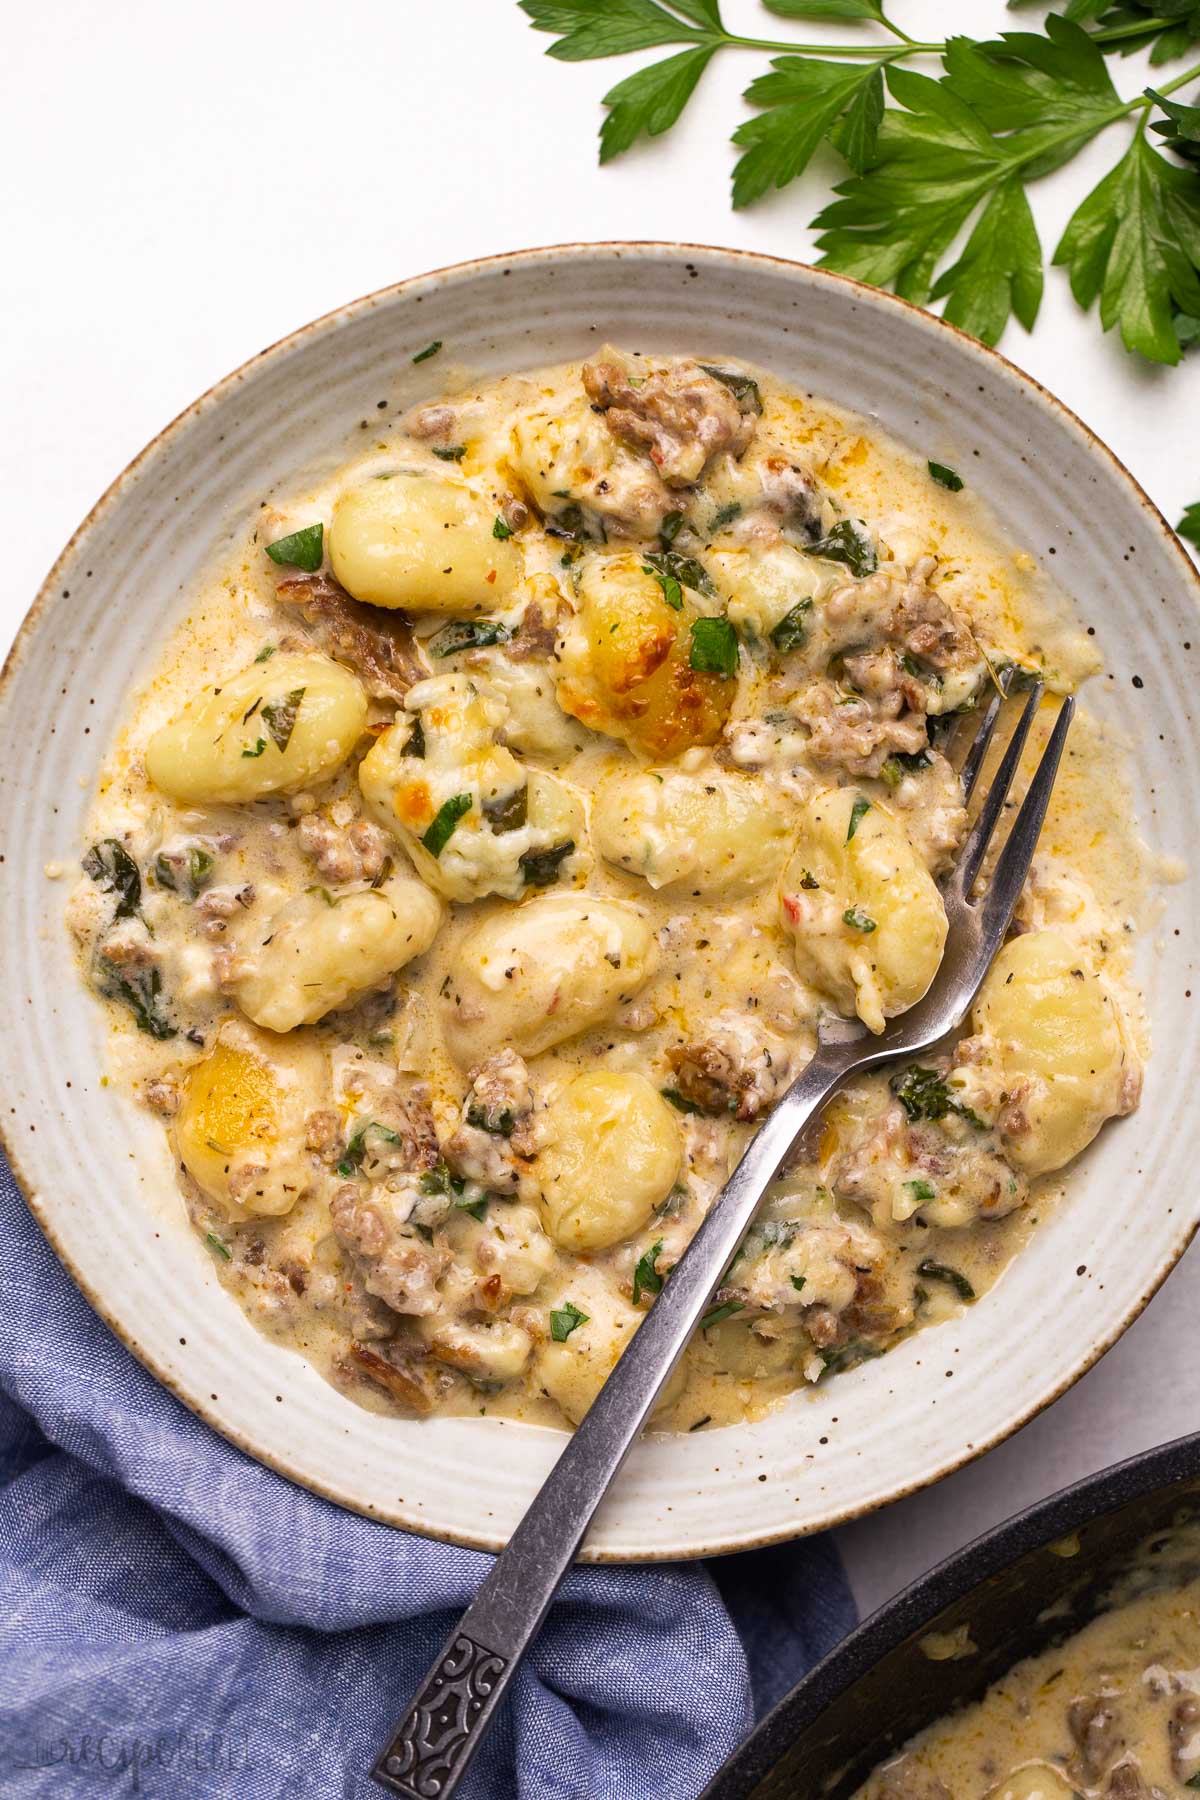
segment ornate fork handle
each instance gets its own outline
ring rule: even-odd
[[[398,1730],[371,1770],[374,1779],[406,1800],[447,1800],[456,1788],[530,1642],[535,1637],[599,1505],[633,1445],[751,1221],[764,1192],[797,1135],[862,1056],[861,1044],[825,1044],[764,1122],[581,1423],[433,1665]]]

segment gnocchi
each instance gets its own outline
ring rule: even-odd
[[[463,478],[417,466],[379,474],[343,492],[335,506],[328,539],[329,561],[339,582],[355,599],[375,606],[441,613],[478,614],[506,604],[520,575],[520,553],[511,539],[494,536],[495,511]]]
[[[334,895],[319,885],[287,902],[258,928],[267,933],[260,943],[248,946],[235,965],[239,971],[227,984],[245,1015],[259,1026],[277,1033],[288,1033],[352,1002],[429,949],[443,919],[443,907],[435,895],[415,879],[394,879],[384,883]]]
[[[674,757],[691,746],[714,743],[731,709],[736,683],[730,675],[695,670],[691,656],[691,628],[703,614],[682,589],[675,610],[637,552],[622,552],[614,555],[588,554],[580,561],[578,614],[559,645],[558,696],[562,708],[590,728],[618,739],[649,757]]]
[[[403,845],[421,878],[448,899],[466,902],[494,893],[514,900],[528,890],[570,877],[581,865],[585,833],[582,805],[566,784],[543,770],[527,770],[496,737],[509,715],[506,701],[464,674],[450,674],[422,682],[410,690],[406,700],[407,718],[383,732],[359,768],[359,784],[369,810]]]
[[[291,794],[330,777],[346,762],[365,729],[368,697],[356,677],[339,664],[317,655],[282,653],[203,690],[150,738],[145,754],[146,775],[159,791],[185,806],[246,803],[268,794]]]
[[[820,792],[801,809],[799,836],[782,883],[782,919],[793,940],[797,970],[847,1015],[856,1013],[873,1032],[882,1032],[886,1019],[909,1008],[926,993],[940,962],[949,927],[939,891],[893,814],[849,787]]]
[[[1003,948],[988,975],[972,1013],[971,1061],[957,1064],[949,1079],[1003,1134],[1007,1155],[1029,1174],[1047,1173],[1068,1163],[1090,1143],[1106,1120],[1131,1111],[1140,1091],[1142,1069],[1128,1026],[1113,995],[1078,947],[1054,929],[1020,935]]]
[[[187,1072],[173,1133],[180,1162],[204,1194],[223,1208],[230,1218],[285,1215],[315,1185],[318,1169],[305,1146],[306,1115],[320,1106],[326,1079],[325,1059],[316,1045],[307,1040],[278,1040],[241,1022],[228,1021],[210,1052]]]
[[[536,1055],[608,1020],[622,1000],[636,995],[657,967],[658,953],[648,918],[632,904],[586,896],[549,895],[529,901],[514,912],[495,914],[470,931],[458,947],[443,1006],[443,1029],[452,1056],[464,1069],[509,1045],[524,1056]]]
[[[605,1249],[641,1230],[674,1186],[681,1168],[681,1144],[675,1115],[649,1081],[640,1074],[603,1070],[575,1077],[550,1105],[546,1120],[546,1146],[538,1160],[543,1221],[550,1236],[564,1248],[581,1253]]]
[[[609,778],[598,790],[592,810],[592,832],[597,851],[611,863],[643,878],[652,889],[683,888],[695,895],[744,895],[778,879],[790,845],[790,817],[784,807],[764,809],[760,792],[753,780],[714,768],[694,771],[670,768],[626,771]]]

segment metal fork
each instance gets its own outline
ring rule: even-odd
[[[742,1240],[766,1190],[798,1134],[850,1075],[935,1046],[961,1025],[1007,932],[1041,830],[1075,705],[1066,699],[984,893],[972,895],[1044,691],[1035,683],[956,863],[942,889],[950,929],[943,960],[926,996],[872,1039],[843,1022],[819,1034],[815,1056],[767,1117],[540,1490],[434,1663],[400,1725],[370,1771],[375,1781],[406,1800],[450,1800],[573,1560],[600,1503],[620,1469]],[[962,765],[961,778],[967,799],[978,781],[1005,695],[995,693]]]

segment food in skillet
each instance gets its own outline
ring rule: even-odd
[[[559,1423],[579,1420],[759,1122],[811,1054],[822,1017],[857,1017],[873,1033],[924,993],[947,929],[937,883],[966,829],[953,732],[1003,675],[1036,668],[1066,691],[1098,666],[1026,555],[1005,547],[961,478],[873,433],[861,420],[743,366],[602,350],[593,360],[466,386],[374,430],[335,474],[267,504],[203,585],[105,765],[70,917],[88,979],[110,1005],[119,1077],[164,1120],[191,1218],[223,1281],[258,1326],[294,1346],[363,1404],[418,1413],[502,1411]],[[734,1419],[879,1352],[983,1293],[1057,1194],[1058,1172],[1140,1094],[1140,1006],[1128,982],[1135,842],[1111,811],[1121,777],[1100,734],[1083,721],[1009,942],[953,1054],[854,1083],[795,1152],[727,1276],[657,1418],[681,1430]]]
[[[1139,1563],[1121,1581],[1110,1606],[1065,1642],[1019,1663],[991,1687],[980,1702],[936,1723],[909,1743],[900,1755],[875,1771],[853,1800],[1172,1800],[1200,1787],[1200,1580],[1196,1569],[1200,1543],[1193,1525],[1151,1543]]]

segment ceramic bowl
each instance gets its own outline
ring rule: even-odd
[[[408,281],[331,314],[256,357],[180,415],[120,476],[64,551],[20,632],[0,692],[0,832],[7,861],[7,926],[0,951],[0,1002],[10,1026],[0,1046],[11,1158],[38,1220],[85,1294],[136,1355],[185,1402],[241,1448],[311,1489],[400,1526],[488,1549],[503,1543],[558,1453],[559,1434],[498,1420],[391,1420],[357,1409],[294,1354],[261,1338],[218,1284],[203,1248],[186,1225],[160,1127],[102,1086],[103,1021],[76,975],[62,917],[65,885],[46,881],[46,864],[73,866],[97,765],[126,704],[184,610],[189,584],[272,490],[306,466],[333,463],[382,398],[393,408],[435,395],[449,358],[483,375],[583,355],[609,338],[640,349],[740,355],[865,414],[924,455],[967,470],[1013,542],[1031,551],[1075,597],[1109,664],[1087,704],[1132,742],[1141,828],[1154,853],[1184,857],[1200,838],[1200,738],[1190,717],[1200,643],[1196,573],[1160,515],[1115,458],[1062,405],[999,356],[912,306],[844,279],[760,255],[674,245],[573,245],[480,261]],[[748,1547],[841,1522],[934,1480],[1003,1438],[1075,1380],[1138,1314],[1196,1227],[1193,1072],[1200,1062],[1192,898],[1176,885],[1141,948],[1156,1048],[1140,1113],[1107,1131],[1074,1172],[1068,1199],[980,1305],[754,1423],[640,1444],[595,1524],[586,1555],[611,1561],[688,1557]],[[445,359],[413,366],[411,357],[436,336],[448,346]]]

